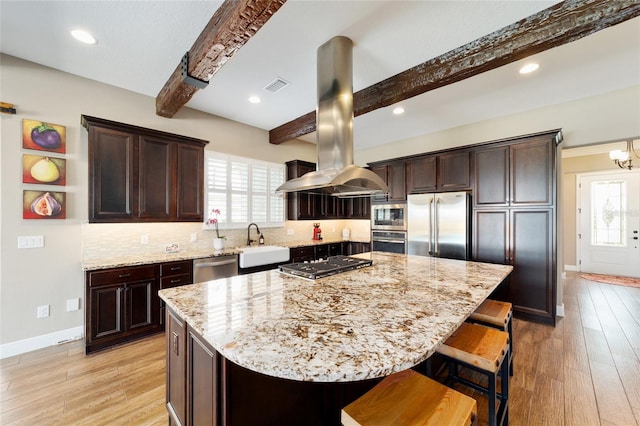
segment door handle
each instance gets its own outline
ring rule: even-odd
[[[433,225],[433,198],[429,200],[429,228],[430,226],[429,233],[430,233],[429,237],[428,254],[433,255],[432,249],[433,233],[434,226]]]
[[[238,262],[234,259],[231,260],[228,260],[216,262],[207,262],[199,263],[194,265],[195,268],[199,268],[226,265],[236,263]]]
[[[435,211],[434,232],[434,239],[435,243],[434,246],[435,254],[438,255],[439,253],[439,212],[440,200],[441,199],[437,198],[435,204]]]

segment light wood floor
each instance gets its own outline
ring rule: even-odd
[[[559,318],[556,328],[518,320],[514,320],[515,360],[515,374],[511,380],[510,421],[511,425],[614,425],[627,426],[640,424],[640,289],[601,284],[572,277],[565,281],[565,318]],[[84,355],[82,342],[74,342],[6,359],[0,362],[0,424],[49,425],[163,425],[168,422],[165,409],[164,336],[159,335],[128,345],[89,356]],[[486,424],[486,398],[473,394],[478,399],[480,424]]]

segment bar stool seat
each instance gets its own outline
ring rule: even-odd
[[[510,347],[508,333],[497,329],[465,322],[456,331],[453,335],[437,348],[436,352],[443,356],[449,367],[449,375],[447,380],[463,384],[488,395],[489,425],[494,426],[508,423],[508,402],[509,372],[508,360]],[[460,365],[471,369],[487,376],[488,386],[484,386],[460,376],[458,370]],[[501,380],[501,390],[497,393],[497,382],[498,376]],[[496,404],[499,399],[499,406],[496,411]]]
[[[509,333],[510,350],[509,354],[510,356],[509,361],[510,375],[513,376],[513,359],[514,355],[513,346],[513,328],[512,324],[513,310],[511,303],[487,299],[469,316],[468,321],[496,328]]]
[[[389,376],[384,379],[364,395],[342,409],[341,414],[341,421],[344,426],[389,425],[399,426],[406,425],[438,425],[467,425],[476,424],[476,400],[409,369]]]

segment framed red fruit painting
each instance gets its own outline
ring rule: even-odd
[[[57,185],[66,186],[66,159],[54,157],[27,154],[23,154],[23,183]]]
[[[23,119],[22,124],[22,129],[23,149],[39,150],[60,153],[66,153],[66,126],[58,125],[30,119]]]
[[[65,199],[66,194],[63,192],[58,192],[35,190],[23,190],[23,219],[66,219],[66,204]]]

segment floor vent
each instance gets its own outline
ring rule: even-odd
[[[277,78],[264,87],[264,89],[272,93],[276,93],[288,86],[291,84],[287,81],[281,78]]]

